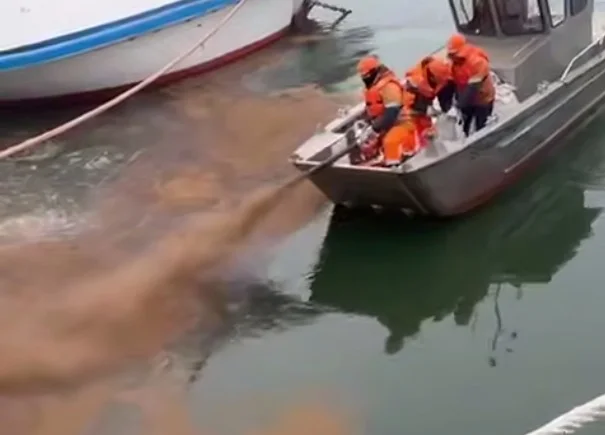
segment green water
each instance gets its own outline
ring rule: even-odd
[[[248,312],[239,322],[231,340],[213,353],[190,388],[190,407],[201,425],[234,429],[248,426],[309,395],[352,412],[360,432],[375,435],[522,435],[542,425],[558,415],[605,392],[605,349],[603,343],[605,295],[603,258],[605,233],[601,211],[605,201],[605,115],[601,115],[570,139],[568,149],[486,207],[458,221],[414,223],[388,216],[350,215],[328,208],[278,247],[261,269],[259,284],[239,283],[251,296]],[[351,77],[358,56],[374,51],[400,73],[419,57],[442,45],[452,28],[448,9],[439,1],[351,0],[345,5],[355,10],[333,36],[287,50],[278,65],[247,77],[250,86],[288,86],[304,82],[317,82],[334,91],[358,86]],[[596,423],[578,432],[584,435],[603,433],[605,424]]]
[[[323,312],[310,315],[307,323],[242,339],[211,357],[192,393],[200,421],[217,421],[219,426],[232,427],[255,420],[310,389],[353,412],[363,433],[378,435],[404,434],[493,435],[525,434],[605,391],[605,349],[602,345],[605,271],[602,265],[605,237],[601,212],[605,197],[605,115],[601,115],[569,141],[568,149],[487,207],[466,218],[447,223],[410,223],[390,217],[352,216],[327,210],[283,245],[270,268],[271,286]],[[442,44],[451,29],[448,9],[438,1],[423,2],[379,0],[371,3],[352,1],[348,5],[356,10],[331,45],[312,45],[292,57],[298,69],[334,88],[356,85],[355,80],[335,81],[320,59],[345,70],[350,64],[348,54],[374,51],[400,72],[418,57]],[[255,403],[254,411],[242,412],[239,420],[219,416],[221,407],[241,401]],[[594,423],[578,432],[583,434],[604,433],[605,424]],[[301,68],[308,56],[316,60]]]
[[[600,215],[604,199],[605,151],[602,144],[604,116],[572,139],[571,149],[534,176],[471,217],[449,223],[408,223],[388,217],[346,216],[329,210],[283,245],[271,269],[275,286],[327,312],[310,317],[306,326],[297,325],[279,333],[270,330],[256,338],[246,338],[211,357],[193,394],[199,388],[201,418],[210,419],[217,402],[265,396],[267,410],[310,388],[337,395],[336,402],[354,411],[370,434],[524,434],[579,404],[605,392],[602,370],[605,359],[600,333],[605,328],[602,256],[605,242]],[[580,433],[602,433],[605,427],[596,425]],[[201,391],[214,391],[211,397]]]

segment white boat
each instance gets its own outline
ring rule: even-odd
[[[214,28],[242,0],[77,0],[21,0],[0,2],[0,104],[62,102],[77,97],[91,99],[107,97],[152,75],[189,48]],[[294,16],[305,8],[307,0],[246,0],[238,11],[204,44],[154,83],[162,84],[217,67],[243,56],[276,40],[288,30]]]

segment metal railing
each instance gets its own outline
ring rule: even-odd
[[[437,54],[446,49],[446,45],[442,45],[440,46],[429,54],[429,56],[432,56]]]
[[[599,54],[604,51],[605,47],[605,32],[599,36],[599,37],[586,47],[582,50],[575,56],[570,61],[559,79],[559,81],[565,82],[566,78],[574,68],[578,62],[580,60],[589,53],[592,54],[587,58],[593,57]],[[591,52],[596,49],[596,54]]]

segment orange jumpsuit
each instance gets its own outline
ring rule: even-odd
[[[367,114],[372,121],[383,115],[387,107],[392,106],[402,107],[398,118],[394,125],[386,132],[382,138],[382,145],[384,157],[384,163],[388,165],[400,163],[403,157],[415,154],[418,150],[418,144],[415,125],[408,113],[406,102],[406,93],[402,85],[395,75],[390,71],[385,73],[377,80],[375,84],[365,91],[364,96]]]
[[[428,114],[428,110],[435,98],[441,94],[448,86],[451,90],[453,86],[450,65],[441,59],[430,57],[425,58],[413,68],[406,73],[406,88],[412,99],[409,103],[410,110],[416,124],[419,136],[424,143],[428,133],[432,132],[432,119]],[[452,93],[454,92],[450,92],[450,101]]]
[[[491,74],[489,58],[486,52],[481,48],[468,43],[462,35],[457,34],[452,36],[448,42],[448,55],[452,60],[452,75],[458,95],[458,104],[463,116],[463,129],[468,136],[473,119],[478,130],[484,127],[492,111],[495,98],[495,88]]]
[[[453,79],[459,92],[470,84],[476,83],[480,85],[478,99],[474,101],[480,104],[485,104],[493,102],[495,95],[495,90],[492,78],[490,74],[490,69],[489,58],[486,52],[479,47],[468,44],[457,53],[461,61],[453,64],[451,70]]]

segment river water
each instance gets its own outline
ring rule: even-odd
[[[89,125],[54,142],[37,157],[2,164],[0,211],[2,305],[0,343],[0,421],[8,434],[178,434],[235,433],[307,434],[468,434],[523,435],[605,391],[602,373],[605,356],[599,333],[605,329],[602,257],[605,246],[605,227],[600,213],[605,202],[605,115],[601,115],[569,138],[566,150],[488,206],[453,222],[411,222],[384,216],[335,213],[310,185],[302,186],[265,224],[260,236],[229,251],[227,266],[201,280],[227,292],[230,309],[205,326],[212,314],[197,308],[217,298],[181,288],[192,287],[177,259],[216,255],[198,252],[199,245],[225,244],[253,190],[276,183],[291,173],[285,157],[320,122],[328,121],[338,105],[329,93],[355,90],[354,65],[361,54],[376,52],[398,72],[441,44],[453,29],[448,9],[438,1],[351,0],[345,5],[355,11],[334,33],[294,37],[227,70],[139,97]],[[210,226],[184,234],[193,241],[180,251],[168,242],[139,263],[134,259],[154,238],[161,238],[193,212],[210,215]],[[9,114],[0,127],[7,144],[69,117],[72,113]],[[302,89],[275,96],[270,91],[318,82],[324,90]],[[604,424],[592,423],[577,433],[588,435],[604,432]],[[64,238],[39,243],[38,238],[51,234]],[[153,278],[146,282],[137,271],[148,271]],[[171,273],[159,273],[169,263]],[[87,229],[92,235],[73,236]]]

